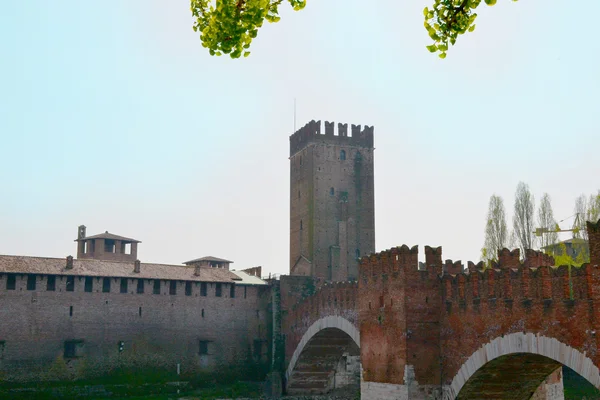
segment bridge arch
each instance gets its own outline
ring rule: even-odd
[[[536,334],[518,332],[499,337],[485,344],[470,356],[463,364],[447,389],[444,397],[445,399],[468,398],[466,394],[460,391],[464,389],[468,390],[469,384],[478,379],[484,379],[486,367],[494,364],[494,359],[496,364],[504,362],[509,363],[513,360],[518,364],[525,360],[529,363],[540,365],[546,360],[546,369],[549,374],[560,365],[564,365],[570,368],[580,375],[597,388],[600,388],[600,372],[598,367],[583,353],[556,339]],[[538,367],[541,372],[545,373],[544,368]],[[546,377],[542,375],[540,382]],[[480,386],[477,390],[481,390]]]
[[[360,333],[353,323],[343,317],[336,315],[332,315],[321,318],[314,322],[306,331],[302,337],[290,359],[285,376],[287,382],[290,382],[290,379],[304,351],[309,349],[316,340],[328,340],[326,336],[331,333],[338,332],[337,334],[352,340],[348,340],[356,349],[360,349]],[[342,356],[341,350],[339,356]]]

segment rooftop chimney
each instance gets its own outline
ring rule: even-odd
[[[136,273],[140,273],[140,270],[141,264],[140,260],[135,260],[134,265],[134,272]]]
[[[81,224],[78,228],[78,234],[77,238],[80,239],[82,239],[86,237],[86,226],[82,225]]]
[[[66,259],[66,269],[73,269],[73,258],[70,254]]]

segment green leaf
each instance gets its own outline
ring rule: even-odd
[[[433,45],[426,46],[427,49],[431,52],[432,52],[432,53],[437,51],[437,47],[434,43]]]
[[[468,31],[471,32],[473,32],[475,29],[476,25],[474,24],[470,27],[469,27]]]
[[[439,56],[441,59],[445,59],[446,58],[446,54],[447,53],[443,52],[439,54]]]

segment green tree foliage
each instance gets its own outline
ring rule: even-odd
[[[528,185],[522,182],[519,182],[516,192],[515,197],[513,221],[513,231],[521,251],[523,257],[526,249],[534,249],[535,242],[534,227],[534,197],[530,190]]]
[[[490,198],[488,209],[487,220],[485,232],[485,242],[482,251],[482,260],[488,262],[497,260],[498,251],[507,246],[509,239],[506,220],[506,215],[502,197],[494,194]]]
[[[449,46],[454,45],[459,35],[469,32],[473,32],[475,28],[475,21],[477,17],[476,8],[480,6],[482,0],[435,0],[432,8],[426,7],[423,11],[425,18],[424,26],[434,43],[426,47],[432,53],[439,53],[439,58],[445,58],[448,50]],[[496,4],[497,0],[484,0],[487,5],[492,6]]]
[[[539,239],[541,248],[554,244],[558,242],[558,233],[556,232],[557,224],[554,218],[551,203],[551,199],[548,193],[544,193],[540,202],[538,213],[538,219],[537,223],[539,228],[544,228],[548,230],[548,233],[543,233]]]
[[[247,57],[250,53],[248,49],[265,21],[273,23],[280,21],[279,8],[284,0],[191,0],[191,11],[195,21],[193,27],[194,31],[199,33],[203,48],[208,48],[211,55],[229,54],[231,58]],[[454,45],[459,35],[474,31],[477,14],[474,10],[481,4],[482,0],[435,0],[432,8],[426,7],[423,11],[425,18],[425,28],[434,43],[426,48],[433,53],[439,53],[439,58],[445,58],[450,45]],[[306,0],[285,0],[295,11],[305,8]],[[495,5],[497,0],[483,0],[489,6]]]

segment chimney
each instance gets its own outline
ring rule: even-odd
[[[82,225],[81,224],[78,228],[78,234],[77,238],[80,239],[82,239],[86,237],[86,226]]]
[[[588,242],[590,258],[590,264],[600,266],[600,219],[596,222],[587,221]]]
[[[73,258],[70,254],[66,259],[66,269],[73,269]]]
[[[201,268],[198,262],[196,265],[195,263],[195,269],[194,274],[195,276],[199,276],[200,274],[200,270]]]
[[[134,272],[136,273],[140,273],[140,270],[141,264],[140,260],[135,260],[134,265]]]

